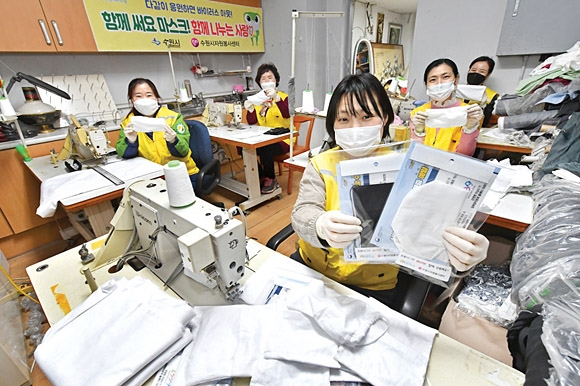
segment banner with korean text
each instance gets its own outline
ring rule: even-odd
[[[208,0],[182,0],[178,2],[149,0],[83,0],[99,52],[108,52],[166,52],[169,46],[171,51],[200,53],[217,52],[238,52],[251,53],[264,52],[264,40],[261,8],[237,5]]]

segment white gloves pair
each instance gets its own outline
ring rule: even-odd
[[[135,143],[137,139],[137,132],[135,128],[133,123],[129,123],[124,129],[125,136],[130,144]],[[177,137],[176,133],[169,125],[165,124],[164,129],[164,136],[166,141],[170,143],[174,143]]]
[[[466,271],[486,258],[489,242],[486,237],[474,231],[454,226],[448,226],[443,234],[443,243],[449,254],[450,263],[459,271]],[[319,238],[326,240],[331,247],[338,248],[344,248],[357,238],[362,230],[361,221],[356,217],[344,214],[337,210],[324,212],[316,221],[316,231]]]
[[[467,120],[466,124],[464,128],[464,132],[468,134],[471,133],[477,129],[481,120],[483,116],[483,110],[478,104],[472,104],[467,107]],[[421,136],[425,135],[425,123],[428,116],[427,112],[423,111],[418,111],[411,119],[414,126],[414,130],[416,135]]]

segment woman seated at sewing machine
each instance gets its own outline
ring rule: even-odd
[[[117,153],[124,158],[142,157],[162,165],[166,164],[172,160],[178,160],[185,163],[192,184],[195,188],[197,174],[199,170],[191,156],[191,151],[189,145],[190,133],[182,115],[167,108],[159,105],[160,96],[156,87],[150,79],[136,78],[129,83],[128,90],[128,98],[132,105],[132,109],[122,122],[120,135],[116,145]],[[160,125],[158,120],[133,119],[135,117],[163,118],[165,122]]]

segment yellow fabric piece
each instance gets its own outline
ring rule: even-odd
[[[341,283],[352,285],[372,290],[386,290],[394,288],[397,282],[398,266],[383,264],[355,263],[345,263],[343,256],[343,249],[330,247],[325,249],[315,247],[300,238],[299,242],[300,254],[307,265],[328,277]],[[335,210],[340,210],[340,206],[336,173],[336,165],[339,161],[348,159],[343,152],[338,152],[336,148],[320,154],[310,160],[324,181],[326,190],[326,211]],[[384,152],[389,151],[385,148]]]
[[[450,152],[455,152],[462,135],[462,127],[458,126],[459,127],[443,128],[444,129],[429,127],[425,127],[425,138],[423,144]],[[433,108],[432,104],[428,102],[412,110],[410,114],[411,118],[418,112]],[[462,101],[458,106],[467,106],[465,102]]]
[[[153,132],[153,139],[143,132],[137,132],[139,144],[138,151],[139,156],[161,165],[165,165],[172,160],[178,160],[185,163],[189,175],[197,174],[199,170],[191,156],[191,148],[185,157],[176,157],[171,154],[166,144],[165,136],[164,132]],[[175,128],[173,127],[178,116],[178,114],[167,108],[162,106],[156,115],[157,118],[164,118],[166,122],[170,127]],[[130,121],[133,116],[132,112],[121,123],[124,128]]]

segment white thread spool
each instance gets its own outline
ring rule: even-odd
[[[173,160],[164,166],[164,171],[170,206],[179,208],[188,206],[194,203],[196,197],[188,173],[185,163],[177,160]]]
[[[7,120],[11,119],[16,118],[16,113],[11,103],[7,97],[1,97],[0,100],[0,109],[2,114],[5,118]]]
[[[302,112],[309,113],[313,113],[314,111],[313,92],[310,90],[305,90],[303,91],[302,102],[303,100],[302,107]]]
[[[187,102],[191,99],[188,95],[186,88],[181,88],[179,91],[179,101],[183,103]]]
[[[332,95],[332,93],[330,92],[328,93],[326,93],[325,98],[324,107],[323,111],[326,112],[328,109]]]
[[[396,95],[397,90],[398,86],[398,82],[399,83],[397,78],[392,78],[389,88],[388,87],[388,92],[392,94],[392,95]]]

